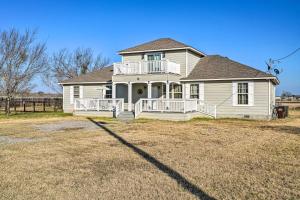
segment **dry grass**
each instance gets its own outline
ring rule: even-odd
[[[300,193],[300,137],[300,111],[294,111],[289,119],[268,122],[263,121],[233,120],[229,119],[217,120],[193,120],[189,122],[176,122],[148,120],[139,120],[128,124],[109,119],[101,118],[95,119],[103,128],[88,130],[78,128],[74,129],[68,128],[51,132],[42,132],[34,128],[38,124],[56,124],[65,119],[82,120],[88,119],[71,117],[18,119],[11,120],[5,119],[0,120],[0,136],[8,136],[12,138],[29,138],[40,139],[35,142],[22,142],[10,144],[0,143],[0,199],[197,199],[201,194],[218,199],[300,199]]]

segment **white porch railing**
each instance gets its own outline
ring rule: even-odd
[[[169,73],[180,74],[180,64],[175,63],[167,60],[155,60],[151,61],[147,61],[133,62],[131,61],[116,63],[113,64],[114,68],[114,75],[121,74],[142,74],[163,73]]]
[[[103,99],[83,98],[77,98],[75,99],[74,100],[74,111],[98,111],[96,112],[105,111],[110,111],[112,112],[115,108],[116,115],[117,117],[120,113],[120,112],[124,111],[124,99]]]
[[[200,100],[197,100],[197,111],[204,114],[208,115],[215,118],[217,117],[217,109],[216,105],[212,105],[208,104],[204,101]]]
[[[209,105],[197,99],[168,99],[170,100],[162,99],[140,99],[135,105],[135,117],[137,117],[140,113],[145,112],[162,112],[177,113],[198,112],[208,115],[212,117],[216,118],[216,106],[212,105]]]

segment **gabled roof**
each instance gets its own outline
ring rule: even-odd
[[[113,72],[113,68],[112,66],[108,66],[98,70],[81,75],[80,76],[65,80],[60,82],[60,84],[64,85],[67,84],[88,83],[95,83],[110,82],[112,79]]]
[[[228,58],[217,55],[208,56],[204,57],[196,64],[194,68],[189,75],[185,78],[180,80],[210,80],[231,79],[259,79],[257,78],[278,79],[272,75],[256,69],[243,64],[239,63]]]
[[[122,50],[118,52],[121,56],[123,54],[136,53],[154,51],[171,50],[188,49],[197,53],[204,56],[205,54],[202,52],[190,46],[170,38],[162,38],[158,39],[148,42],[132,47]]]

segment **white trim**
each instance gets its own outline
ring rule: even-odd
[[[64,85],[75,85],[84,84],[88,84],[103,83],[104,84],[111,83],[111,81],[106,81],[108,82],[73,82],[63,83],[59,83],[57,84]]]
[[[83,98],[83,86],[81,84],[79,87],[79,98]]]
[[[232,83],[232,106],[237,106],[238,105],[237,100],[238,102],[237,92],[238,88],[237,83],[238,82],[234,81]]]
[[[188,99],[190,99],[190,85],[191,84],[187,83],[183,85],[185,85],[185,88],[183,88],[185,91],[185,97],[183,98]]]
[[[277,78],[275,77],[262,77],[260,78],[230,78],[214,79],[196,79],[182,80],[179,81],[183,82],[190,82],[205,81],[212,81],[227,80],[238,80],[236,81],[243,80],[263,80],[268,79],[266,80],[273,79],[277,80]]]
[[[185,57],[186,61],[185,74],[186,78],[188,75],[188,50],[186,49]]]
[[[232,84],[232,105],[236,107],[250,107],[254,106],[254,82],[252,81],[233,81]],[[238,83],[247,83],[248,85],[248,104],[238,104]]]
[[[176,48],[162,49],[154,50],[154,49],[139,51],[125,51],[123,52],[119,51],[118,53],[119,55],[128,54],[138,53],[149,52],[157,52],[161,51],[176,50],[183,50],[187,49],[195,52],[202,55],[202,56],[206,56],[206,54],[194,48],[190,47],[185,47],[181,48]]]
[[[251,81],[249,82],[248,83],[248,105],[250,106],[254,106],[254,99],[255,101],[254,96],[254,86],[255,88],[254,83],[255,82]]]
[[[204,82],[200,82],[199,85],[199,95],[198,93],[199,97],[199,100],[204,101],[204,94],[205,96],[204,91],[205,93],[204,88]]]
[[[70,104],[73,105],[74,103],[74,86],[70,86]]]
[[[65,105],[64,107],[65,103],[64,105],[65,98],[64,100],[65,96],[65,93],[64,95],[65,91],[64,86],[62,88],[63,92],[62,90],[63,96],[63,112],[65,109]]]

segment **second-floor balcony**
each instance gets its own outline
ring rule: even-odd
[[[130,61],[115,63],[113,65],[114,75],[123,74],[132,74],[130,75],[137,74],[150,74],[167,73],[180,74],[180,64],[175,63],[167,60],[154,60],[150,61],[141,61],[133,62],[135,61]]]

